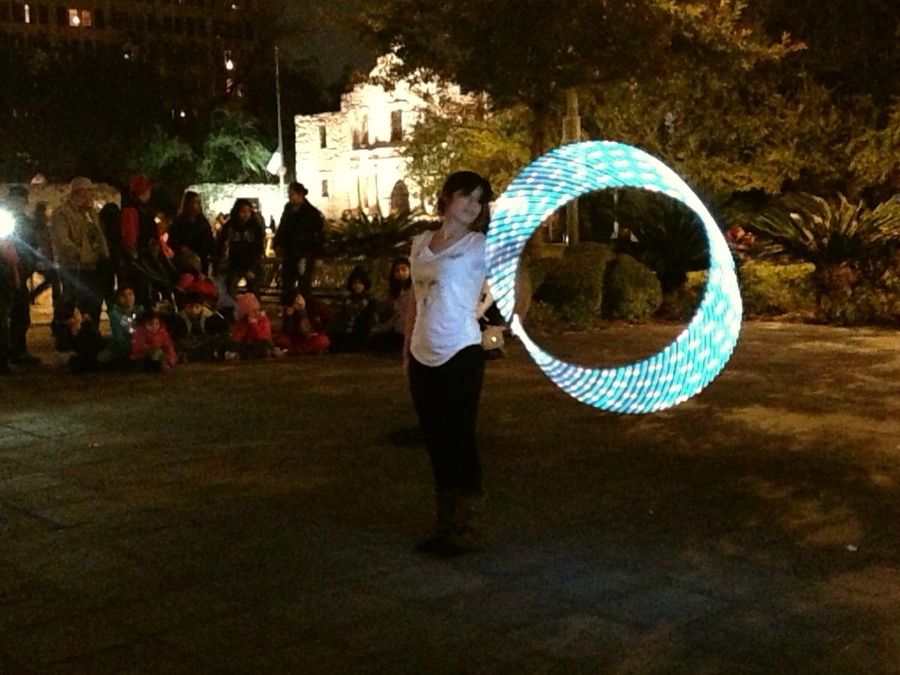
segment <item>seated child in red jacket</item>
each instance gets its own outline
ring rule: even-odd
[[[292,300],[283,307],[281,332],[274,336],[275,345],[291,356],[320,354],[329,348],[329,339],[325,333],[321,332],[322,322],[314,302],[307,303],[304,293],[294,290]]]
[[[158,314],[152,310],[147,310],[143,315],[132,336],[132,343],[131,360],[145,369],[156,372],[168,370],[176,364],[177,358],[173,343],[167,331]]]
[[[188,295],[199,297],[204,305],[212,309],[216,309],[219,301],[219,292],[214,283],[204,274],[200,271],[201,265],[201,259],[196,253],[182,257],[187,270],[180,275],[175,287],[184,292],[183,298],[184,302],[179,304],[182,309],[186,303]]]
[[[285,355],[273,342],[270,321],[261,308],[260,302],[253,293],[244,293],[238,297],[237,302],[240,317],[234,325],[232,330],[231,339],[226,347],[225,359],[258,359],[270,356],[279,357]]]

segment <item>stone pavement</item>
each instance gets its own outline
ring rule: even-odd
[[[444,562],[414,554],[413,545],[430,523],[429,472],[422,448],[391,445],[389,432],[414,422],[398,365],[387,357],[344,355],[272,362],[185,366],[166,376],[111,374],[77,377],[49,366],[0,380],[0,673],[566,673],[900,673],[900,338],[892,332],[749,323],[726,371],[702,395],[675,409],[649,416],[617,416],[594,411],[557,392],[514,344],[507,359],[488,363],[481,432],[493,534],[485,552]],[[622,362],[661,347],[679,327],[653,325],[541,338],[558,355],[596,364]]]

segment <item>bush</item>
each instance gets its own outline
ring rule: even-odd
[[[812,277],[813,265],[806,263],[783,264],[765,261],[751,261],[740,267],[739,282],[744,311],[744,319],[758,319],[792,317],[804,319],[812,318],[816,312],[815,290]],[[661,319],[688,322],[695,312],[705,288],[707,272],[694,272],[688,274],[688,280],[683,289],[665,295],[662,306],[655,316]]]
[[[789,315],[800,316],[805,318],[812,317],[816,311],[816,294],[813,278],[814,265],[808,263],[782,264],[760,261],[750,261],[741,267],[739,280],[746,318],[771,318]]]
[[[573,324],[577,327],[583,327],[599,314],[602,302],[604,280],[608,265],[615,256],[611,248],[603,245],[589,243],[574,246],[566,250],[565,255],[561,258],[550,258],[534,261],[529,268],[533,273],[534,299],[548,304],[553,307],[563,321]]]
[[[643,320],[650,317],[660,308],[663,299],[661,284],[655,273],[632,257],[621,253],[608,265],[604,285],[602,300],[602,317],[609,319]]]

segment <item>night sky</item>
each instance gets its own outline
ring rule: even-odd
[[[377,55],[365,49],[356,34],[352,21],[367,0],[283,0],[285,8],[284,19],[285,37],[279,41],[285,58],[312,62],[326,86],[339,82],[347,67],[367,72],[373,67]]]

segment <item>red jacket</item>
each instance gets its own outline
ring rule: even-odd
[[[135,330],[132,336],[132,345],[131,358],[136,360],[144,358],[151,354],[155,349],[161,349],[166,355],[166,360],[170,366],[174,366],[177,361],[177,357],[173,343],[165,327],[161,324],[157,333],[150,333],[146,328],[144,324],[140,324]]]
[[[9,269],[9,277],[12,283],[12,288],[18,288],[21,282],[18,276],[18,268],[19,258],[13,241],[0,241],[0,259],[5,262]]]
[[[248,317],[243,317],[234,325],[231,338],[235,341],[250,345],[254,344],[262,340],[271,340],[272,334],[270,321],[266,315],[262,314],[257,318],[255,322],[251,323]]]

